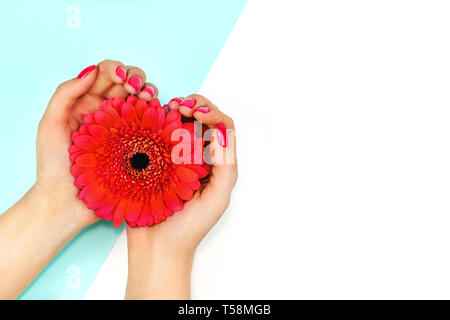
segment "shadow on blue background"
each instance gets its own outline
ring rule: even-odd
[[[149,1],[26,1],[3,3],[0,12],[2,55],[0,63],[2,96],[1,105],[2,116],[0,128],[2,156],[0,162],[0,212],[4,211],[22,196],[35,180],[35,140],[38,123],[53,92],[59,83],[74,77],[85,67],[105,59],[113,59],[142,68],[147,74],[148,79],[160,88],[160,100],[164,102],[175,96],[187,95],[198,90],[247,2],[243,0],[213,1],[205,0],[183,1]],[[22,295],[20,299],[82,299],[122,230],[122,228],[114,229],[110,223],[101,221],[85,229],[68,244]],[[70,281],[74,269],[79,271],[80,284],[75,286]],[[79,9],[79,26],[76,18]]]

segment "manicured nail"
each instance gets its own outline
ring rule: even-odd
[[[133,87],[133,88],[136,92],[139,91],[139,90],[141,86],[143,81],[142,80],[139,76],[135,75],[133,75],[128,81],[129,85]]]
[[[96,69],[96,65],[92,65],[82,70],[77,77],[77,79],[80,79],[84,77],[89,74],[89,73],[95,69]]]
[[[175,101],[179,103],[180,104],[183,100],[184,99],[180,97],[176,97],[172,99],[171,98],[170,102]]]
[[[154,91],[153,87],[149,86],[145,86],[142,91],[144,91],[150,94],[151,98],[152,97],[155,95],[155,91]]]
[[[197,112],[206,113],[210,112],[210,109],[206,107],[199,107],[195,109],[194,112],[199,111]]]
[[[168,104],[168,106],[170,110],[174,110],[178,109],[179,103],[174,100],[171,100]]]
[[[227,147],[228,143],[227,138],[227,129],[225,125],[226,124],[221,123],[217,125],[217,135],[218,143],[223,147]]]
[[[121,82],[126,82],[127,77],[127,73],[126,69],[121,66],[118,66],[116,70],[116,75],[123,81]]]
[[[191,108],[196,104],[196,100],[192,98],[187,98],[183,100],[182,100],[180,104],[180,106],[183,106]]]

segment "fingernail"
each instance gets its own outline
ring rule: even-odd
[[[176,101],[172,99],[168,104],[168,106],[170,110],[174,110],[178,109],[179,103]]]
[[[180,104],[180,106],[183,106],[191,108],[196,104],[196,100],[192,98],[187,98],[183,100],[182,100]]]
[[[183,100],[184,99],[180,97],[176,97],[172,99],[171,98],[170,102],[175,101],[179,103],[181,103]]]
[[[199,111],[197,112],[206,113],[210,112],[210,109],[206,107],[199,107],[195,109],[194,112]]]
[[[96,65],[92,65],[82,70],[77,77],[77,79],[80,79],[86,76],[87,75],[96,68]]]
[[[143,90],[144,91],[150,94],[151,98],[152,97],[155,95],[155,91],[154,91],[153,87],[147,86],[145,86]]]
[[[221,123],[217,125],[217,135],[218,143],[223,147],[227,147],[228,143],[227,138],[227,129],[225,125],[226,124]]]
[[[121,82],[126,82],[127,77],[127,73],[126,69],[121,66],[118,66],[116,70],[116,75],[123,81]]]
[[[133,75],[128,81],[129,85],[133,87],[133,88],[136,92],[139,91],[140,88],[142,84],[142,79],[138,76],[137,75]]]

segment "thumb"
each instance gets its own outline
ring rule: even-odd
[[[216,193],[217,196],[231,193],[232,188],[233,189],[237,179],[237,163],[235,139],[235,133],[234,128],[227,129],[224,123],[220,123],[213,129],[210,146],[209,144],[211,160],[213,167],[210,182],[205,189],[208,193]]]
[[[83,95],[89,91],[95,81],[97,73],[96,66],[94,65],[83,70],[77,78],[66,81],[59,85],[50,101],[46,111],[46,115],[57,120],[65,120],[68,112],[78,99]]]

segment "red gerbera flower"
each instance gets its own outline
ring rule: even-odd
[[[203,159],[203,139],[194,136],[194,122],[182,123],[179,110],[173,110],[167,113],[156,98],[147,103],[130,95],[126,101],[121,98],[112,98],[102,102],[98,111],[83,116],[84,124],[72,136],[73,145],[69,149],[72,164],[71,172],[75,179],[74,185],[80,189],[79,198],[84,201],[89,209],[94,209],[98,217],[113,221],[115,227],[120,226],[125,220],[131,227],[157,224],[183,208],[183,201],[192,199],[194,191],[200,188],[200,179],[208,175],[208,168]],[[179,161],[172,161],[172,148],[185,140],[171,141],[173,131],[181,128],[186,129],[192,139],[187,142],[193,151],[194,141],[200,140],[201,152],[200,163],[178,164]],[[189,158],[194,160],[194,152]],[[186,149],[182,149],[181,156]]]

